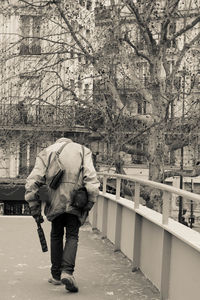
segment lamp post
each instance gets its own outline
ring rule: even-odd
[[[190,215],[189,222],[190,228],[193,228],[193,224],[195,220],[195,218],[193,212],[194,214],[193,200],[191,200],[190,203]],[[194,183],[192,178],[191,180],[191,192],[193,192],[194,188]]]
[[[183,200],[182,196],[179,196],[179,211],[178,220],[181,224],[182,223],[182,219],[183,207]],[[183,166],[184,154],[184,150],[182,146],[181,148],[181,155],[180,170],[183,171]],[[180,175],[180,189],[183,189],[183,175]]]
[[[182,113],[182,125],[184,120],[185,104],[185,68],[184,66],[183,77],[183,92]],[[179,209],[178,220],[181,224],[182,223],[183,207],[183,200],[182,196],[179,196]],[[181,153],[180,168],[182,174],[183,171],[184,163],[184,148],[182,145],[181,149]],[[180,177],[180,189],[183,189],[183,175],[181,174]]]

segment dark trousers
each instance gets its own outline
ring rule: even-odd
[[[55,218],[52,222],[51,235],[51,273],[54,279],[60,280],[60,276],[62,271],[63,271],[69,274],[73,274],[74,270],[78,243],[78,238],[80,223],[77,216],[71,214],[65,213]],[[63,245],[64,229],[66,230],[65,235],[66,240],[65,241],[64,250]]]

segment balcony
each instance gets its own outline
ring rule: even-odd
[[[21,130],[32,130],[37,128],[39,130],[41,129],[46,131],[50,130],[63,131],[63,127],[73,129],[77,132],[77,127],[81,126],[76,126],[74,115],[74,108],[71,106],[66,106],[62,105],[58,106],[44,105],[28,105],[21,103],[16,104],[0,104],[0,129]],[[78,128],[79,132],[82,128]]]

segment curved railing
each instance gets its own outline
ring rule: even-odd
[[[140,191],[140,187],[141,185],[146,186],[157,189],[163,191],[163,195],[162,198],[163,202],[162,221],[163,224],[168,224],[169,212],[170,208],[169,203],[170,205],[170,199],[172,194],[175,194],[179,196],[182,196],[183,198],[195,201],[200,202],[200,195],[186,191],[182,189],[177,188],[164,184],[156,182],[150,180],[142,179],[137,177],[119,174],[113,174],[104,172],[100,172],[99,171],[98,176],[103,177],[103,195],[106,192],[107,178],[116,178],[116,199],[119,199],[121,192],[121,180],[125,180],[130,181],[135,183],[134,206],[135,209],[139,208]]]
[[[103,178],[103,185],[96,204],[90,213],[89,220],[93,228],[97,228],[102,234],[102,236],[107,237],[114,245],[114,250],[121,250],[127,257],[133,261],[133,271],[140,269],[149,280],[160,290],[161,299],[180,300],[187,300],[192,296],[193,299],[199,299],[200,291],[200,234],[188,227],[170,218],[170,201],[172,194],[175,194],[189,200],[200,201],[200,195],[182,190],[171,186],[131,176],[99,172],[98,176]],[[140,204],[140,194],[141,186],[146,186],[163,191],[162,196],[163,203],[162,208],[162,214],[155,211]],[[121,180],[131,181],[135,183],[133,202],[120,196]],[[116,179],[115,194],[107,193],[107,182],[108,178],[112,178]]]

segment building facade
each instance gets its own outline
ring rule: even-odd
[[[121,118],[121,114],[115,115],[117,108],[110,99],[122,98],[123,115],[133,117],[151,115],[151,105],[139,95],[133,83],[135,74],[146,90],[150,87],[150,73],[149,66],[145,58],[146,50],[144,41],[130,6],[122,4],[123,1],[63,1],[64,6],[44,5],[43,1],[27,1],[11,0],[0,2],[0,37],[1,41],[0,58],[1,71],[0,100],[0,132],[1,136],[0,151],[0,177],[7,180],[11,189],[10,177],[16,180],[26,177],[32,169],[37,153],[61,136],[69,137],[76,141],[84,143],[92,148],[96,164],[113,165],[112,157],[117,145],[126,141],[134,131],[131,126],[122,134],[117,133],[115,122],[116,118]],[[197,39],[192,46],[189,54],[185,55],[174,81],[174,99],[170,104],[169,114],[174,118],[186,115],[192,109],[196,111],[200,109],[199,102],[199,43]],[[189,16],[188,23],[195,19],[198,12],[198,1],[190,1],[190,7],[187,1],[180,1],[176,16],[168,27],[168,36],[172,35],[179,31],[186,19],[186,12]],[[190,167],[196,159],[200,159],[199,135],[195,132],[195,138],[191,136],[191,143],[184,147],[183,159],[180,148],[174,152],[174,165],[179,166],[182,158],[184,166]],[[166,60],[170,69],[177,61],[181,50],[191,39],[191,35],[198,36],[199,32],[198,22],[189,33],[169,42]],[[139,154],[129,155],[121,151],[125,166],[135,164],[147,163],[146,159]],[[160,29],[163,9],[166,1],[158,1],[158,13],[156,25],[153,31],[155,37],[158,41],[162,32]],[[124,47],[121,40],[127,36],[123,33],[127,31],[135,47],[135,52],[130,52],[128,46]],[[144,140],[135,142],[135,147],[139,153],[146,150],[147,145]],[[104,119],[102,133],[99,129],[102,124],[102,120],[98,115],[100,111]],[[124,131],[124,127],[120,127],[124,121],[122,117],[118,131]],[[133,65],[134,72],[130,73],[129,62]],[[160,68],[160,77],[165,76],[164,70]],[[166,163],[170,164],[170,152],[166,159]],[[2,195],[0,201],[5,201]],[[97,127],[95,132],[95,123]]]

